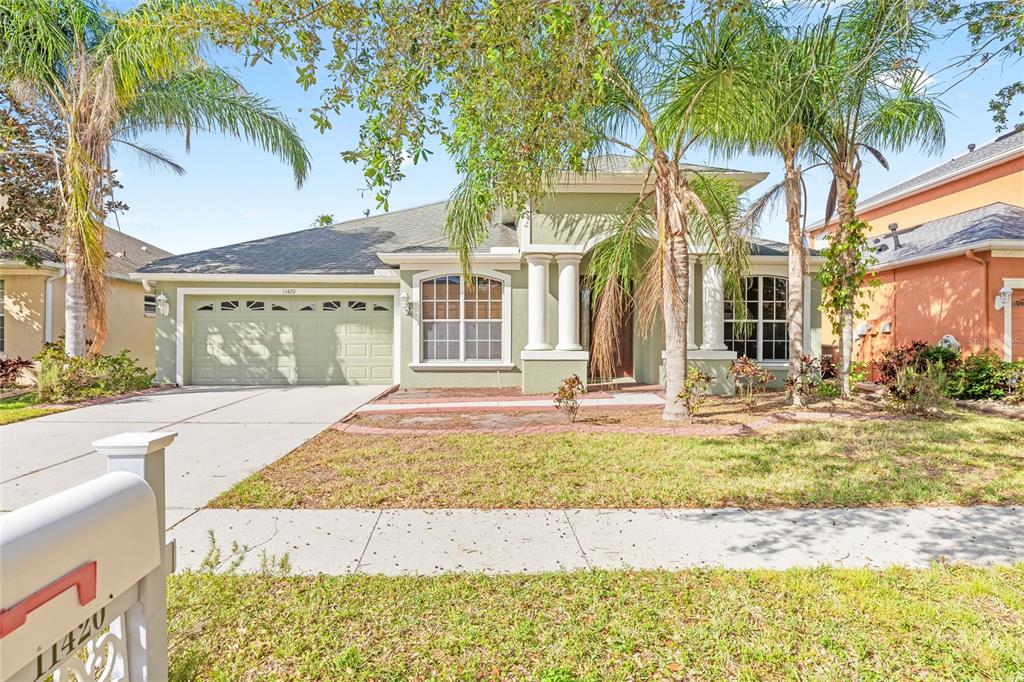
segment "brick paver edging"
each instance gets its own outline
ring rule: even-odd
[[[614,433],[710,437],[741,436],[749,435],[778,426],[820,422],[832,420],[849,421],[888,420],[901,418],[894,415],[859,415],[844,413],[807,412],[798,414],[786,413],[771,415],[747,424],[707,425],[698,424],[672,427],[657,427],[578,423],[572,424],[556,424],[502,428],[460,428],[414,429],[403,427],[382,427],[366,426],[348,421],[338,422],[331,427],[341,432],[357,435],[389,436],[430,435],[434,436],[483,434],[498,435],[520,435],[562,433],[607,434]]]

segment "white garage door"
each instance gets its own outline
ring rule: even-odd
[[[241,295],[195,297],[187,299],[191,317],[188,329],[192,384],[393,384],[393,298],[389,296],[339,296],[305,297]]]

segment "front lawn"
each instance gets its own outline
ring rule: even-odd
[[[0,425],[9,424],[63,411],[70,408],[65,406],[37,405],[35,393],[28,393],[0,400]]]
[[[493,434],[378,436],[344,434],[331,428],[270,466],[244,480],[212,502],[214,507],[309,508],[375,507],[440,508],[705,507],[740,506],[749,508],[1024,503],[1024,423],[988,416],[959,414],[947,420],[887,420],[818,423],[753,436],[710,438],[628,434],[564,433],[514,436]]]
[[[1024,564],[1005,568],[934,567],[927,570],[890,569],[885,571],[824,569],[783,571],[585,572],[531,576],[450,575],[430,578],[362,576],[304,577],[181,575],[170,578],[170,641],[172,680],[398,679],[531,680],[548,681],[650,679],[817,679],[821,680],[964,679],[1019,680],[1024,666]]]

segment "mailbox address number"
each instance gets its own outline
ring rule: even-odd
[[[88,643],[94,635],[99,633],[105,625],[105,614],[106,608],[104,607],[67,633],[65,637],[51,645],[49,650],[39,654],[36,660],[36,681],[52,672],[59,664]]]

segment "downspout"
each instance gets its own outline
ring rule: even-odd
[[[53,297],[53,283],[57,280],[65,277],[65,268],[60,268],[57,274],[50,277],[45,280],[44,291],[44,343],[51,343],[53,340],[53,315],[52,311]]]
[[[990,300],[988,291],[989,273],[989,262],[986,260],[977,256],[973,249],[968,249],[965,253],[965,257],[969,260],[977,263],[982,266],[982,298],[984,314],[985,347],[989,347],[990,335],[991,331],[990,326],[990,308],[987,302]]]

